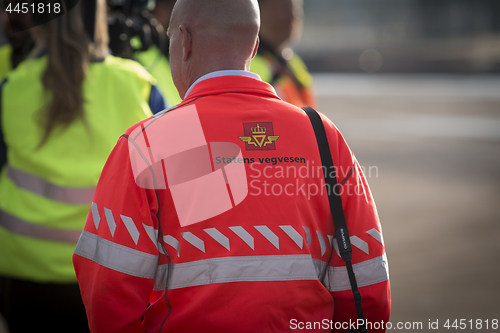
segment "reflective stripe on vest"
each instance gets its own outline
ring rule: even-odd
[[[82,233],[74,252],[75,254],[91,260],[102,266],[133,276],[151,279],[155,279],[159,256],[146,253],[123,246],[100,237],[84,230]]]
[[[129,275],[151,279],[156,279],[154,290],[176,289],[194,286],[206,285],[214,283],[223,283],[247,281],[275,281],[320,280],[329,291],[350,290],[350,284],[345,267],[328,267],[326,262],[312,258],[310,254],[300,255],[284,255],[221,257],[183,263],[157,266],[159,256],[146,253],[129,248],[104,239],[84,230],[76,247],[75,254],[89,259],[103,266]],[[388,280],[387,259],[385,255],[353,265],[357,281],[359,286],[366,286]]]
[[[382,282],[389,279],[388,261],[385,252],[383,255],[378,257],[355,264],[353,266],[354,271],[358,287],[362,287]],[[330,292],[338,291],[349,290],[352,288],[351,287],[346,267],[329,267],[324,280],[324,284]]]
[[[290,281],[319,280],[325,270],[327,263],[319,260],[314,259],[308,254],[303,255],[284,255],[250,256],[224,257],[208,259],[185,263],[165,265],[159,266],[154,290],[174,289],[218,283],[240,282],[244,281],[248,282],[263,281],[267,282],[272,281]],[[167,283],[167,277],[169,269],[171,269],[170,275]]]
[[[17,186],[31,192],[52,200],[72,204],[89,204],[92,200],[95,190],[95,186],[91,187],[62,187],[49,182],[46,180],[7,165],[7,177],[11,179]]]
[[[222,283],[244,281],[282,281],[305,280],[317,280],[324,272],[328,263],[313,259],[310,255],[269,255],[271,256],[222,257],[177,264],[170,264],[171,270],[168,283],[168,289],[173,289],[217,283]],[[82,256],[110,269],[133,276],[152,279],[156,277],[155,290],[164,290],[167,286],[168,265],[157,266],[159,256],[152,255],[123,246],[102,238],[97,235],[83,231],[75,250],[75,254]]]
[[[143,65],[157,81],[157,84],[166,102],[168,107],[170,107],[178,104],[182,101],[172,79],[169,60],[160,50],[156,45],[152,45],[145,51],[140,51],[135,53],[136,60]]]
[[[46,240],[70,243],[77,243],[81,233],[81,231],[57,229],[27,222],[5,212],[0,209],[0,226],[15,234]]]

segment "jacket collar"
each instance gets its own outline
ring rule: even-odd
[[[259,75],[247,71],[227,70],[222,71],[218,71],[207,74],[201,77],[193,83],[186,93],[184,100],[189,100],[203,96],[224,93],[255,93],[269,97],[279,99],[273,87],[261,80]]]

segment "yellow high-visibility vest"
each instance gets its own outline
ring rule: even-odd
[[[270,84],[275,88],[277,95],[285,101],[300,107],[307,106],[315,107],[316,102],[313,90],[313,80],[304,63],[298,55],[294,54],[291,59],[286,61],[286,66],[283,66],[273,53],[264,51],[257,54],[251,62],[251,71],[259,75],[262,80]]]
[[[0,47],[0,81],[3,80],[6,75],[12,68],[11,53],[12,55],[12,47],[9,43]]]
[[[173,106],[179,104],[182,100],[174,84],[172,79],[169,61],[154,44],[145,51],[137,52],[135,54],[136,59],[146,68],[157,81],[157,86],[166,101],[167,107]]]
[[[85,221],[100,174],[106,160],[120,136],[131,126],[151,115],[148,100],[154,79],[141,65],[133,61],[107,56],[103,62],[91,63],[83,84],[84,106],[86,124],[78,118],[65,129],[59,127],[53,130],[45,144],[38,148],[43,132],[40,123],[40,111],[50,99],[42,84],[42,76],[47,64],[47,56],[27,61],[23,65],[10,72],[1,92],[1,122],[4,139],[7,147],[7,163],[0,172],[0,276],[44,282],[76,282],[72,261],[72,255]]]

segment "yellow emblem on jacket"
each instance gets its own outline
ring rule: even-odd
[[[275,135],[274,134],[272,122],[260,122],[258,123],[243,123],[244,131],[245,136],[241,136],[239,137],[241,141],[245,142],[246,146],[246,150],[276,150],[275,142],[278,140],[279,136]]]

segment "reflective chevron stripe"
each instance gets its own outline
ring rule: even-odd
[[[384,243],[382,235],[379,231],[374,228],[373,228],[366,232],[366,233],[373,237],[374,238],[383,245],[384,245]]]
[[[26,221],[0,210],[0,226],[15,234],[29,237],[51,241],[56,241],[75,244],[78,240],[82,230],[68,230],[52,228],[29,222]]]
[[[367,254],[369,254],[369,252],[368,243],[356,236],[351,236],[350,238],[351,244]]]
[[[208,234],[215,240],[229,251],[230,251],[230,246],[229,239],[218,230],[215,228],[209,228],[203,230]]]
[[[182,232],[182,237],[189,243],[201,251],[205,253],[205,248],[204,241],[190,232],[184,232],[183,234]]]
[[[165,265],[159,266],[154,290],[174,289],[218,283],[266,281],[290,281],[317,280],[324,274],[327,263],[325,262],[313,259],[310,255],[281,255],[277,256],[246,256],[214,258],[185,263]],[[167,277],[169,269],[171,270],[167,283]]]
[[[208,235],[209,236],[229,251],[231,250],[231,240],[227,234],[216,228],[204,228],[205,235],[196,235],[191,232],[183,232],[181,235],[182,239],[205,254],[206,251],[204,238]],[[95,227],[98,230],[101,224],[101,216],[103,215],[106,220],[106,224],[112,236],[114,238],[115,230],[120,226],[116,224],[114,213],[109,209],[104,206],[104,215],[100,214],[98,205],[92,201],[90,210]],[[267,226],[263,225],[253,226],[262,236],[278,250],[280,249],[280,237]],[[280,225],[279,228],[303,251],[304,237],[295,228],[290,225]],[[249,246],[253,250],[255,250],[255,243],[254,238],[246,229],[241,226],[233,226],[228,228]],[[120,215],[122,221],[128,232],[137,246],[140,236],[140,232],[132,218],[126,216]],[[158,231],[152,227],[142,223],[145,232],[161,253],[165,252],[158,242]],[[164,243],[172,247],[176,250],[178,258],[180,256],[181,240],[171,235],[165,235],[163,238]],[[325,241],[320,231],[316,231],[321,251],[321,257],[325,254],[327,249]],[[311,244],[311,236],[308,228],[304,226],[305,238],[308,248]],[[328,235],[329,239],[333,236]]]
[[[140,233],[132,218],[128,217],[129,216],[120,215],[122,222],[135,244],[137,245],[140,237]],[[104,216],[106,220],[106,224],[110,232],[112,237],[114,237],[116,229],[119,225],[117,224],[112,210],[104,207]],[[96,203],[92,202],[90,211],[92,215],[92,217],[96,230],[98,230],[101,224],[101,215],[99,212],[99,208]],[[156,242],[151,234],[152,230],[148,226],[143,224],[144,229],[153,242],[158,246],[157,242]]]
[[[354,264],[353,267],[358,287],[362,287],[382,282],[389,279],[389,272],[386,254],[360,263]],[[329,267],[323,283],[329,291],[337,291],[350,290],[351,287],[346,267]]]
[[[91,187],[64,187],[51,183],[46,180],[7,165],[7,177],[11,179],[18,187],[44,197],[56,201],[72,204],[87,204],[91,202],[95,191],[95,186]]]
[[[318,230],[317,229],[317,234],[320,245],[321,251],[321,256],[323,256],[325,254],[326,250],[326,244],[324,239],[320,231]]]
[[[177,252],[177,256],[180,257],[180,244],[178,240],[173,237],[169,235],[163,237],[164,242],[169,245],[173,247]]]
[[[309,229],[307,227],[303,226],[304,231],[305,229],[306,235],[306,242],[308,247],[310,247],[311,243],[311,238]]]
[[[350,237],[351,245],[353,246],[368,254],[370,253],[368,243],[357,236],[352,236]],[[379,242],[380,244],[384,245],[384,243],[382,235],[379,231],[374,228],[373,228],[365,232]],[[340,253],[338,248],[338,244],[336,239],[333,239],[333,246],[338,256],[340,256]],[[333,236],[328,235],[329,239],[330,237],[330,242],[332,242],[331,236],[332,238]]]
[[[182,239],[200,251],[206,253],[205,243],[204,239],[208,235],[217,242],[229,251],[231,250],[231,240],[227,234],[216,228],[204,228],[205,235],[196,235],[191,232],[185,232],[181,234]],[[329,247],[327,247],[327,243],[323,234],[316,229],[317,241],[320,247],[320,252],[321,256],[325,255],[328,248],[334,248],[338,256],[339,254],[338,245],[336,239],[331,235],[326,235]],[[280,237],[267,226],[263,225],[253,226],[260,234],[278,250],[280,250]],[[303,251],[304,236],[290,225],[280,225],[279,228]],[[253,250],[255,250],[255,243],[254,238],[246,229],[241,226],[233,226],[228,228],[249,246]],[[128,232],[137,246],[140,237],[140,233],[132,218],[122,215],[120,215],[122,221]],[[114,236],[117,225],[112,211],[104,206],[104,216],[106,220],[106,224],[109,229],[112,236]],[[368,243],[364,240],[354,234],[350,238],[352,246],[355,247],[369,255],[370,251]],[[157,241],[158,237],[158,230],[144,224],[142,225],[148,236],[162,254],[165,251]],[[164,243],[173,247],[176,251],[179,258],[182,240],[166,234],[163,238]],[[96,203],[92,203],[91,208],[92,217],[96,229],[100,228],[101,215]],[[383,246],[383,238],[381,233],[373,227],[365,233],[372,237]],[[303,226],[307,246],[311,247],[311,233],[307,227]]]
[[[243,227],[239,226],[234,226],[236,227],[229,227],[229,229],[230,229],[239,237],[253,250],[254,250],[254,239]]]
[[[314,259],[309,254],[297,255],[243,256],[214,258],[184,263],[157,266],[159,256],[146,253],[120,245],[83,230],[74,253],[89,259],[103,266],[128,275],[151,279],[155,279],[155,290],[176,289],[210,284],[249,281],[283,281],[316,280],[321,279],[326,288],[330,291],[350,290],[350,285],[346,267],[328,267],[326,262]],[[385,255],[353,265],[359,287],[367,286],[388,280],[389,276],[387,259]],[[188,238],[193,234],[186,233]],[[170,268],[170,274],[167,279]]]
[[[326,262],[312,258],[310,254],[296,255],[284,255],[223,257],[176,264],[157,266],[158,256],[135,250],[98,237],[92,233],[84,232],[78,244],[75,253],[90,259],[104,266],[130,275],[148,278],[156,278],[155,290],[173,289],[217,283],[248,281],[320,280],[331,291],[350,290],[350,285],[346,267],[328,267]],[[209,236],[227,250],[231,252],[231,237],[239,236],[253,251],[257,245],[249,231],[255,230],[280,252],[280,237],[284,236],[293,241],[298,248],[303,249],[304,241],[309,248],[312,242],[310,230],[304,226],[302,233],[290,225],[280,225],[282,234],[273,232],[268,226],[261,225],[244,228],[240,226],[228,227],[225,231],[221,228],[205,228],[203,233],[184,232],[177,238],[171,235],[163,235],[163,243],[176,250],[177,258],[181,256],[182,249],[186,243],[204,253],[208,252],[205,241]],[[359,287],[361,287],[385,281],[389,279],[387,259],[385,255],[353,265]],[[117,225],[112,211],[104,207],[104,214],[100,214],[97,204],[92,203],[91,211],[93,222],[97,229],[102,225],[108,226],[113,236],[117,227],[125,227],[137,246],[141,233],[131,217],[120,215],[123,225]],[[337,242],[332,235],[323,235],[319,230],[315,230],[322,257],[332,245],[338,254]],[[165,253],[158,242],[158,230],[143,223],[142,228],[160,253]],[[368,254],[369,250],[367,242],[356,236],[351,236],[352,245]],[[365,233],[383,245],[382,234],[377,230],[371,229]],[[100,223],[102,215],[106,219],[106,223]],[[167,283],[167,273],[171,274]]]
[[[108,226],[110,230],[112,236],[113,238],[115,233],[116,227],[116,223],[115,221],[111,210],[107,208],[104,208],[106,220],[107,220]]]
[[[133,276],[150,279],[155,279],[159,256],[146,253],[109,241],[84,230],[82,233],[75,249],[75,254],[91,260],[102,266]]]
[[[268,226],[263,225],[261,226],[255,226],[256,229],[272,244],[279,250],[279,237],[270,230]]]
[[[294,241],[301,250],[303,249],[303,238],[293,227],[289,225],[284,225],[286,226],[280,226],[281,229]]]
[[[138,239],[139,241],[140,234],[132,218],[128,217],[129,216],[120,215],[121,218],[125,226],[133,240],[136,245],[138,244]]]
[[[91,210],[94,223],[96,230],[99,228],[101,218],[100,217],[99,210],[98,212],[98,207],[96,203],[92,202],[91,206]]]

